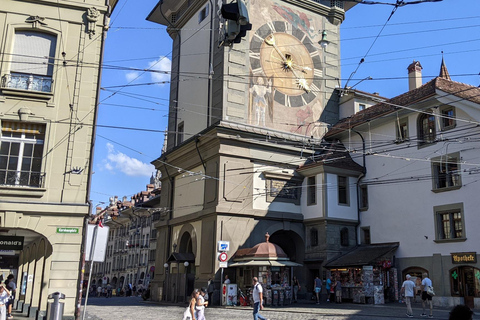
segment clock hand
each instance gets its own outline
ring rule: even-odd
[[[276,59],[285,63],[285,66],[288,67],[290,66],[301,70],[304,73],[306,73],[306,71],[310,71],[313,69],[309,67],[305,67],[292,62],[287,59],[286,60],[288,61],[285,61],[279,58],[272,56],[272,58]]]
[[[309,93],[310,89],[310,88],[306,79],[302,77],[300,77],[297,73],[292,67],[293,62],[285,57],[285,56],[281,51],[276,45],[274,36],[275,35],[271,34],[264,38],[265,43],[268,43],[266,44],[274,47],[274,48],[281,57],[285,67],[291,70],[292,74],[295,76],[297,85],[302,89]]]

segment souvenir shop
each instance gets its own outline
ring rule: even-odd
[[[332,282],[339,280],[342,285],[342,300],[357,303],[382,304],[386,302],[394,301],[398,300],[399,287],[398,283],[397,270],[394,266],[394,252],[398,248],[398,244],[383,244],[379,245],[370,245],[360,246],[352,251],[330,261],[325,266],[328,274],[332,276]]]

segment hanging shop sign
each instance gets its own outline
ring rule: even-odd
[[[16,236],[0,236],[0,250],[23,250],[24,241],[24,237]]]
[[[452,261],[453,264],[472,263],[477,263],[477,256],[476,252],[464,252],[460,253],[451,253]]]

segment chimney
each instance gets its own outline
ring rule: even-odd
[[[407,68],[408,72],[409,90],[410,91],[420,87],[422,84],[422,75],[421,70],[423,69],[420,63],[420,62],[414,60]]]

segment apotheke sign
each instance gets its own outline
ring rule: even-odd
[[[452,261],[453,264],[472,263],[476,263],[477,261],[477,256],[476,252],[464,252],[462,253],[451,253]]]
[[[14,236],[0,236],[0,250],[23,250],[24,241],[24,237]]]

